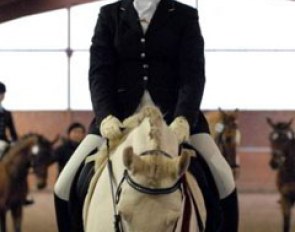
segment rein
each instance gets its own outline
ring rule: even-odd
[[[117,206],[117,203],[115,199],[114,187],[113,186],[112,180],[114,176],[113,173],[112,163],[110,159],[109,148],[109,139],[106,139],[107,155],[107,163],[109,178],[110,184],[110,188],[112,196],[114,216],[114,231],[117,232],[124,232],[121,219],[116,206]]]

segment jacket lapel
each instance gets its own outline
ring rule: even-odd
[[[166,23],[170,16],[175,10],[175,7],[174,0],[161,0],[151,20],[150,24],[148,28],[147,33],[151,33],[153,31],[158,29]]]
[[[123,22],[124,23],[129,27],[138,32],[142,34],[143,32],[140,23],[138,15],[133,5],[133,0],[122,0],[120,8],[121,18]]]
[[[161,0],[152,18],[146,33],[147,34],[151,32],[160,28],[168,19],[171,14],[175,11],[175,7],[174,0]],[[122,0],[120,8],[121,14],[121,19],[131,28],[143,34],[143,31],[141,27],[138,15],[133,5],[133,0]]]

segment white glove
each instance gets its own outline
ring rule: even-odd
[[[105,138],[112,140],[120,138],[122,136],[122,132],[121,129],[122,125],[121,121],[117,118],[111,115],[108,116],[102,120],[100,127],[100,131],[102,136]]]
[[[185,117],[180,116],[176,118],[175,118],[173,122],[169,125],[169,127],[175,134],[177,138],[179,143],[181,143],[189,140],[190,132],[190,128],[188,122]]]

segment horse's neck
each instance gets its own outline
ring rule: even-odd
[[[295,168],[295,140],[293,140],[295,139],[291,140],[285,152],[286,152],[286,158],[285,165],[288,166],[293,166],[291,167]]]
[[[291,181],[289,180],[295,181],[295,140],[293,139],[288,146],[289,147],[285,150],[286,154],[286,159],[283,166],[281,167],[279,171],[279,175],[286,181]]]
[[[22,141],[17,142],[14,146],[13,145],[4,157],[2,161],[5,166],[7,171],[14,176],[21,176],[25,171],[28,168],[27,165],[29,157],[28,156],[28,148],[29,150],[32,144],[32,140],[30,139],[25,139]]]

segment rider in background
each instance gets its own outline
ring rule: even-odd
[[[11,112],[7,110],[3,107],[2,103],[4,99],[6,91],[6,87],[4,83],[0,82],[0,159],[2,158],[5,152],[9,149],[10,145],[14,143],[18,138],[18,136],[15,127],[14,121]],[[30,195],[25,201],[23,204],[26,205],[30,205],[34,203],[34,201]]]
[[[89,80],[92,104],[95,115],[95,120],[89,133],[74,153],[61,174],[55,186],[55,198],[58,224],[66,223],[64,213],[69,213],[66,206],[69,199],[71,186],[78,168],[88,154],[103,143],[103,138],[115,139],[122,135],[121,128],[123,120],[136,112],[141,106],[150,104],[158,106],[162,112],[167,123],[175,133],[180,143],[188,141],[198,150],[208,165],[213,176],[218,189],[224,220],[222,232],[238,232],[238,213],[237,194],[231,169],[221,154],[210,134],[207,122],[200,108],[204,90],[205,78],[204,41],[200,30],[197,10],[191,7],[173,0],[122,0],[102,7],[95,29],[90,52],[90,61]],[[60,232],[68,231],[59,227]]]
[[[66,164],[83,139],[84,139],[86,131],[85,127],[80,123],[79,122],[75,122],[70,124],[67,130],[67,136],[64,140],[61,145],[56,148],[54,152],[54,160],[57,161],[58,165],[58,173],[60,174]]]
[[[1,159],[4,153],[8,148],[10,143],[14,142],[18,139],[18,135],[17,135],[13,119],[11,112],[7,110],[3,107],[2,103],[5,97],[6,90],[6,86],[1,81],[0,84],[0,155]]]

